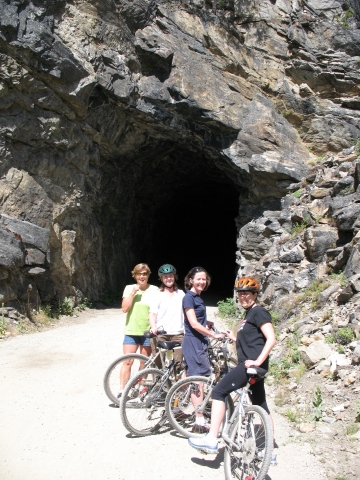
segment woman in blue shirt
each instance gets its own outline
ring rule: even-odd
[[[209,275],[203,267],[195,267],[189,271],[184,280],[186,293],[183,299],[184,318],[185,334],[182,345],[183,355],[187,364],[187,376],[201,375],[210,376],[211,370],[207,354],[208,344],[208,337],[217,338],[223,338],[224,335],[218,334],[211,330],[212,322],[207,321],[206,308],[204,303],[200,296],[210,285],[211,279]],[[204,433],[209,431],[202,413],[197,413],[193,432]],[[197,395],[192,394],[192,402],[195,407],[203,401],[203,385],[201,382]]]

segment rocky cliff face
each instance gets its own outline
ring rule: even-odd
[[[164,243],[184,252],[175,259],[192,267],[187,251],[196,249],[195,233],[214,221],[214,212],[198,218],[210,203],[218,213],[239,210],[237,221],[239,274],[252,271],[261,259],[267,292],[277,295],[294,287],[276,277],[263,259],[272,257],[276,240],[307,216],[283,199],[305,175],[319,156],[335,155],[352,145],[360,136],[359,120],[360,90],[360,8],[357,0],[297,0],[145,1],[55,1],[0,0],[0,208],[0,302],[12,307],[22,302],[33,305],[71,297],[77,302],[85,296],[97,300],[105,288],[120,289],[135,261],[170,261],[161,257]],[[307,262],[305,278],[314,277],[328,249],[349,258],[354,254],[349,246],[358,229],[356,192],[352,198],[352,215],[345,213],[332,197],[342,172],[330,176],[324,201],[317,207],[325,218],[336,217],[337,224],[317,225],[312,206],[309,213],[311,231],[302,246],[291,240],[284,244],[275,263]],[[160,237],[174,218],[183,234],[170,240]],[[222,243],[207,241],[209,253],[221,251]],[[356,153],[346,174],[354,179]],[[324,179],[328,168],[339,168],[330,162],[322,164]],[[185,201],[186,211],[175,210],[180,201]],[[352,276],[357,264],[353,262],[348,274]],[[314,193],[305,191],[310,200]]]

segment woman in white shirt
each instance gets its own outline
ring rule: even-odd
[[[149,319],[151,328],[150,331],[156,335],[158,340],[177,341],[181,343],[184,335],[184,324],[182,304],[182,300],[185,295],[183,291],[179,289],[176,283],[177,277],[176,270],[174,266],[170,264],[164,264],[159,268],[158,273],[161,283],[158,292],[154,295],[150,304],[150,312]],[[182,360],[182,355],[181,348],[175,351],[175,360]],[[158,334],[160,326],[167,334]]]

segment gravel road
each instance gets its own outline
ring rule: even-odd
[[[119,409],[111,407],[102,387],[103,375],[108,365],[122,353],[121,344],[125,315],[118,309],[86,310],[75,322],[63,321],[57,327],[38,333],[11,338],[0,343],[0,369],[1,373],[0,394],[1,404],[0,427],[0,479],[5,480],[113,480],[166,479],[179,480],[192,478],[223,479],[223,448],[216,458],[199,454],[188,446],[187,441],[171,430],[150,437],[134,438],[126,431],[120,421]],[[278,465],[270,467],[267,480],[325,480],[326,476],[321,465],[311,453],[311,446],[293,438],[286,420],[273,412],[275,419]],[[209,309],[209,314],[213,315],[215,309]]]

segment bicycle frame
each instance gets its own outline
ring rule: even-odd
[[[240,417],[239,428],[240,428],[245,411],[245,407],[251,404],[249,395],[251,394],[250,390],[247,386],[240,389],[236,390],[236,392],[240,398],[229,421],[227,423],[225,418],[224,420],[225,426],[222,432],[222,437],[227,445],[232,447],[237,450],[239,450],[239,446],[234,443],[228,436],[229,431],[232,424],[238,415]]]

